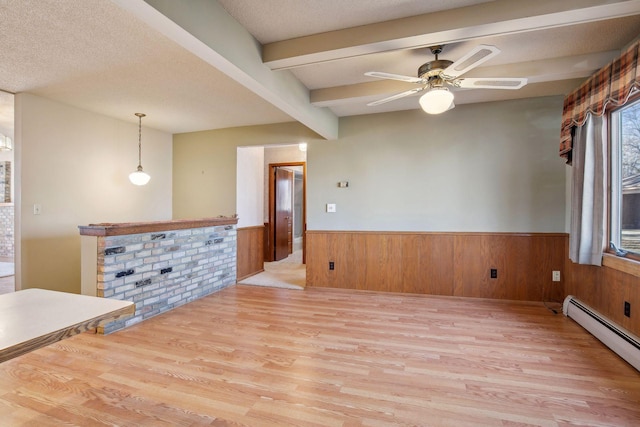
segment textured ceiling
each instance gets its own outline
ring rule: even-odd
[[[379,71],[414,76],[419,65],[434,58],[426,47],[436,42],[446,44],[441,58],[455,60],[480,43],[498,46],[503,53],[470,72],[468,76],[527,77],[531,83],[519,91],[479,90],[456,92],[456,104],[566,93],[613,58],[626,45],[638,37],[640,26],[640,0],[588,0],[560,2],[553,0],[499,0],[495,1],[455,0],[172,0],[0,0],[0,90],[14,93],[26,92],[115,118],[136,122],[135,112],[146,112],[145,125],[172,133],[298,120],[322,135],[331,135],[332,117],[419,108],[415,96],[368,108],[365,103],[414,87],[407,83],[391,84],[364,76],[365,71]],[[0,128],[7,125],[2,120],[8,110],[0,108]]]
[[[145,125],[173,133],[256,124],[290,121],[290,117],[200,59],[138,20],[109,0],[10,0],[0,2],[0,39],[2,43],[0,66],[0,89],[14,93],[27,92],[87,110],[130,121],[137,121],[134,112],[146,112]]]

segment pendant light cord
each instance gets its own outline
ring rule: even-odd
[[[135,113],[135,114],[139,119],[139,147],[138,145],[139,153],[139,161],[138,170],[142,170],[141,161],[141,121],[142,117],[146,117],[144,113]]]

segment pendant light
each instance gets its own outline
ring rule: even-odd
[[[150,179],[150,175],[144,172],[141,163],[141,118],[147,116],[143,113],[134,113],[139,119],[139,141],[138,145],[139,163],[136,171],[132,172],[129,176],[130,181],[135,185],[141,186],[147,184]]]

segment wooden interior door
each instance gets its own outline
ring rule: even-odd
[[[275,210],[274,214],[275,222],[274,249],[274,261],[282,260],[292,253],[293,241],[293,191],[294,175],[293,171],[278,166],[275,170]]]

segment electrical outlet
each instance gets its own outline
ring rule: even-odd
[[[624,304],[624,314],[626,317],[630,317],[630,303],[627,301],[625,301]]]
[[[329,270],[334,270],[335,266],[335,265],[333,261],[330,261],[329,264]]]
[[[490,277],[494,279],[497,278],[497,269],[490,269]]]
[[[560,271],[552,271],[552,280],[555,282],[559,282],[561,279],[561,275]]]

